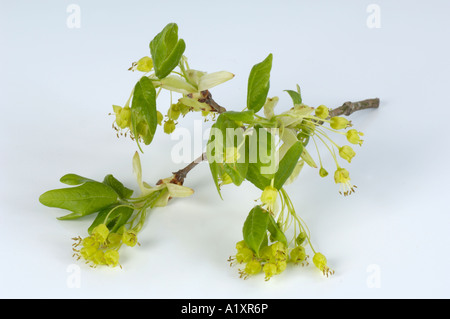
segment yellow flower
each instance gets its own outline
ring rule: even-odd
[[[131,126],[131,111],[130,107],[127,106],[123,108],[119,106],[113,105],[113,109],[115,113],[116,117],[116,123],[119,128],[124,129]]]
[[[350,129],[346,134],[347,139],[350,143],[354,144],[358,144],[361,146],[363,142],[364,141],[360,139],[360,135],[361,136],[365,135],[361,132],[358,132],[358,131],[354,129]]]
[[[346,160],[350,163],[352,159],[356,154],[352,148],[349,146],[345,145],[340,148],[339,149],[339,154],[341,157],[342,158]]]
[[[327,260],[325,256],[322,253],[318,252],[320,253],[315,253],[313,260],[314,265],[320,270],[322,271],[322,273],[328,277],[329,275],[333,275],[334,274],[334,270],[330,269],[327,265]]]
[[[350,123],[346,118],[335,116],[337,117],[332,117],[330,120],[330,126],[334,129],[338,130],[343,129],[350,125]]]
[[[122,238],[123,243],[131,247],[135,246],[137,242],[137,234],[132,230],[127,230],[123,233]]]
[[[271,206],[275,203],[277,196],[278,192],[277,189],[272,186],[266,186],[261,196],[261,202],[264,204]]]
[[[352,184],[349,176],[349,172],[344,168],[338,167],[339,168],[335,171],[334,178],[336,183],[341,185],[339,193],[344,195],[345,196],[349,195],[354,192],[354,188],[356,188],[356,186]]]
[[[166,134],[170,134],[174,131],[176,126],[174,121],[172,120],[174,119],[170,119],[164,123],[164,131]]]
[[[109,230],[105,224],[99,224],[99,225],[95,227],[92,231],[92,236],[101,244],[103,244],[108,237],[109,234]]]
[[[118,265],[119,261],[119,254],[117,250],[111,249],[106,251],[105,251],[103,256],[105,264],[112,267],[116,267]]]

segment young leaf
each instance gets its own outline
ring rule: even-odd
[[[297,105],[302,103],[302,98],[300,93],[299,86],[297,86],[298,91],[289,90],[285,90],[290,96],[292,100],[294,105]]]
[[[154,136],[156,130],[157,124],[156,97],[156,92],[151,80],[146,77],[142,77],[135,86],[133,96],[131,108],[131,121],[133,133],[137,142],[139,137],[141,137],[146,145],[150,144]]]
[[[297,164],[300,157],[303,151],[303,144],[299,141],[292,145],[280,162],[278,169],[274,177],[274,187],[279,190],[292,173]]]
[[[81,185],[76,187],[51,190],[46,192],[40,196],[39,201],[44,205],[50,207],[55,207],[65,209],[73,212],[74,213],[58,218],[58,219],[63,220],[74,219],[99,211],[99,210],[117,202],[118,196],[116,192],[110,187],[102,183],[92,181],[88,181]]]
[[[234,121],[238,121],[246,123],[250,123],[253,122],[254,118],[254,111],[252,110],[248,110],[246,111],[239,112],[233,111],[229,111],[222,113],[225,116],[229,119]]]
[[[120,181],[116,179],[113,175],[110,174],[104,177],[103,183],[109,186],[118,194],[121,199],[127,199],[131,197],[134,191],[124,186]]]
[[[90,235],[93,229],[100,224],[105,224],[111,232],[115,232],[129,220],[133,213],[134,209],[127,206],[113,205],[103,209],[99,212],[91,225],[88,229],[88,234]]]
[[[250,73],[248,81],[247,104],[248,109],[252,110],[256,113],[262,108],[266,101],[270,85],[270,73],[272,65],[272,54],[269,54],[266,59],[259,63],[253,66]]]
[[[281,230],[276,222],[272,216],[270,216],[269,219],[268,230],[272,236],[275,241],[277,241],[281,242],[287,247],[288,245],[286,237],[282,230]]]
[[[243,236],[244,240],[248,247],[254,251],[256,255],[259,255],[259,250],[266,236],[269,223],[269,218],[270,214],[259,206],[255,206],[250,212],[246,219],[244,223],[243,230]]]
[[[183,39],[178,39],[178,26],[174,23],[170,23],[159,33],[155,37],[150,43],[150,49],[153,61],[153,66],[155,71],[155,75],[160,79],[165,78],[178,64],[185,50],[185,43]]]
[[[92,179],[86,178],[76,174],[67,174],[62,177],[61,176],[60,182],[61,182],[68,185],[79,185],[88,181],[93,181]]]
[[[264,190],[266,186],[270,186],[271,180],[261,175],[260,170],[254,163],[249,163],[249,164],[246,177],[247,180],[257,187],[262,190]]]

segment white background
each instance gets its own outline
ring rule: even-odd
[[[383,298],[449,298],[449,235],[448,182],[449,56],[450,6],[448,1],[375,1],[380,10],[380,28],[368,28],[370,1],[57,1],[0,1],[0,98],[1,103],[0,148],[0,298]],[[365,142],[348,168],[358,189],[356,194],[345,198],[339,195],[332,178],[321,179],[313,168],[305,167],[295,184],[287,187],[297,210],[309,226],[315,247],[326,255],[336,274],[327,280],[313,267],[290,267],[282,274],[265,283],[263,275],[244,280],[239,279],[236,267],[230,268],[226,260],[234,251],[234,244],[242,239],[241,228],[247,214],[260,194],[252,185],[224,188],[224,202],[216,195],[207,164],[199,165],[188,177],[185,184],[195,189],[193,197],[172,201],[167,207],[153,211],[139,237],[140,247],[122,249],[122,269],[91,268],[71,258],[71,236],[85,236],[93,216],[70,222],[55,220],[65,212],[40,205],[38,198],[43,191],[64,186],[57,180],[69,171],[98,180],[110,172],[130,187],[137,189],[130,163],[137,146],[130,139],[117,139],[112,128],[111,104],[124,104],[139,75],[126,70],[132,62],[149,53],[148,43],[168,22],[176,22],[187,45],[186,53],[191,67],[210,72],[226,70],[237,74],[233,80],[212,90],[214,98],[229,110],[240,110],[245,106],[247,78],[251,67],[270,53],[274,56],[269,96],[280,96],[279,111],[289,109],[290,98],[284,91],[301,84],[304,102],[312,106],[325,105],[335,108],[346,101],[377,97],[381,99],[381,108],[352,115],[354,126],[365,133]],[[145,178],[150,184],[185,165],[172,162],[170,151],[176,143],[160,130],[141,156]],[[81,28],[68,28],[66,8],[72,3],[80,5]],[[180,121],[180,126],[191,129],[195,114]],[[157,105],[164,113],[170,103],[162,96]]]

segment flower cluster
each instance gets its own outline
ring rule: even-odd
[[[96,267],[98,265],[106,265],[112,267],[121,266],[119,263],[119,253],[118,251],[122,244],[132,247],[138,244],[136,232],[132,230],[128,230],[122,227],[116,232],[110,232],[108,228],[105,224],[100,224],[93,229],[90,235],[84,238],[78,237],[72,239],[76,241],[73,245],[74,256],[78,260],[82,258],[92,267]]]
[[[323,166],[318,146],[318,141],[324,144],[332,156],[336,165],[334,176],[334,180],[336,184],[340,184],[340,193],[346,196],[354,192],[356,187],[351,182],[349,172],[339,164],[338,156],[350,164],[356,154],[353,148],[349,145],[340,145],[333,140],[326,132],[343,135],[350,144],[358,145],[362,145],[363,141],[360,137],[364,134],[354,129],[343,131],[352,126],[351,122],[345,118],[340,116],[330,116],[330,111],[326,106],[322,105],[315,108],[310,107],[303,104],[298,104],[288,111],[276,116],[280,119],[283,126],[285,138],[290,134],[296,134],[297,139],[301,141],[305,146],[312,140],[317,151],[320,165],[318,166],[306,150],[302,157],[311,167],[319,167],[319,174],[322,178],[328,176],[328,172]]]
[[[278,241],[272,243],[261,248],[257,256],[246,244],[243,240],[236,243],[236,254],[228,259],[231,266],[235,264],[245,264],[244,268],[239,270],[240,276],[241,278],[246,279],[250,276],[258,274],[262,272],[264,273],[266,281],[275,275],[281,274],[286,268],[289,263],[296,265],[301,264],[303,267],[309,265],[305,247],[300,244],[290,249],[282,243]],[[326,267],[322,267],[322,271]]]

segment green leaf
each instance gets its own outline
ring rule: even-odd
[[[178,39],[178,26],[174,23],[170,23],[159,33],[155,37],[150,43],[150,49],[153,61],[153,66],[155,70],[155,75],[160,79],[165,78],[178,64],[185,50],[186,46],[183,39]]]
[[[259,255],[259,250],[264,239],[267,235],[267,231],[269,223],[269,218],[270,214],[259,206],[255,206],[250,212],[246,219],[244,223],[243,230],[243,236],[244,240],[248,247],[254,251],[257,256]]]
[[[144,76],[139,80],[135,86],[133,96],[131,108],[131,121],[133,134],[137,142],[139,135],[147,146],[153,139],[156,130],[157,124],[156,96],[156,92],[151,80]]]
[[[61,176],[60,182],[61,182],[68,185],[79,185],[88,181],[93,181],[92,179],[86,178],[76,174],[67,174],[62,177]]]
[[[254,111],[252,110],[249,110],[240,112],[233,111],[229,111],[222,113],[225,116],[229,119],[234,121],[238,121],[246,123],[252,123],[254,119]]]
[[[207,156],[212,176],[219,194],[221,197],[219,181],[219,178],[224,171],[230,176],[234,184],[239,186],[245,178],[248,166],[248,162],[246,159],[246,148],[244,133],[240,126],[233,120],[223,113],[219,115],[216,122],[212,125],[209,139],[207,145]],[[226,162],[225,154],[227,148],[231,149],[236,146],[239,156],[236,162]]]
[[[112,205],[101,210],[97,215],[95,219],[91,225],[88,229],[89,236],[91,234],[93,229],[100,224],[105,224],[111,232],[115,232],[129,220],[133,213],[134,209],[128,206]]]
[[[270,53],[266,58],[266,59],[259,63],[253,66],[250,73],[248,81],[247,104],[247,108],[254,111],[256,113],[262,108],[266,101],[270,85],[270,73],[272,65],[272,61],[273,57]]]
[[[40,196],[39,201],[44,205],[50,207],[55,207],[65,209],[73,212],[74,213],[57,218],[61,220],[75,219],[99,211],[99,210],[117,202],[118,196],[116,192],[110,187],[102,183],[92,181],[88,181],[83,184],[75,187],[51,190],[46,192]]]
[[[131,197],[134,191],[126,187],[118,180],[113,176],[113,175],[109,174],[104,178],[103,183],[109,186],[118,194],[121,199],[127,199]]]
[[[271,180],[275,174],[276,168],[276,151],[274,143],[275,141],[274,136],[268,131],[260,125],[256,125],[248,138],[248,150],[249,162],[246,179],[259,188],[263,190],[266,186],[270,185]]]
[[[274,177],[274,187],[279,190],[284,185],[285,181],[289,178],[296,166],[301,155],[303,151],[303,144],[299,141],[298,141],[292,145],[286,153],[280,162],[278,169]]]
[[[270,215],[269,219],[268,230],[272,236],[272,238],[276,241],[282,242],[287,248],[288,245],[287,240],[285,235],[276,222],[272,216]]]
[[[292,100],[294,105],[301,104],[302,102],[302,98],[300,92],[295,91],[291,90],[285,90],[290,96]]]
[[[249,163],[247,172],[246,177],[247,180],[257,187],[262,190],[264,190],[267,185],[268,187],[271,183],[271,180],[261,175],[259,167],[253,163]]]

